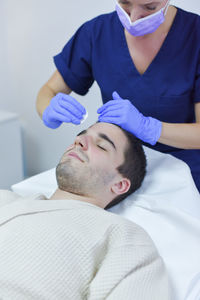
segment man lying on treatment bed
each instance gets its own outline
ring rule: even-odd
[[[68,147],[56,169],[58,188],[50,199],[39,198],[35,199],[24,199],[9,191],[0,191],[0,299],[7,300],[44,299],[49,300],[110,299],[117,300],[161,300],[170,299],[167,273],[162,260],[148,234],[136,224],[112,213],[107,212],[104,208],[115,204],[140,187],[145,174],[146,160],[142,147],[139,141],[116,125],[105,123],[96,123],[87,130],[80,133],[76,138],[74,144]]]

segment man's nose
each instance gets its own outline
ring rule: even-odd
[[[78,135],[75,141],[75,145],[79,147],[83,150],[86,151],[88,148],[89,144],[89,140],[88,136],[83,135],[83,137],[81,134],[79,137]]]

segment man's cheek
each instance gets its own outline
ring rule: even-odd
[[[107,159],[109,158],[105,156],[107,155],[97,155],[99,154],[95,155],[95,153],[90,161],[92,164],[100,169],[104,170],[109,169],[113,166],[112,165],[110,161],[110,159]]]

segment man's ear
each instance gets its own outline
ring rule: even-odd
[[[111,190],[114,194],[118,195],[126,193],[129,189],[131,185],[131,184],[130,180],[126,178],[122,178],[121,180],[116,183],[113,184],[111,188]]]

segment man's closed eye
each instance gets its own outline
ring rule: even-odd
[[[105,148],[99,145],[97,145],[99,148],[105,151],[107,151]]]

